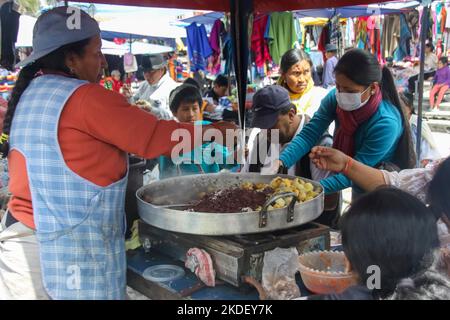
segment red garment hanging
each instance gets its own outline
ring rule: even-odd
[[[258,68],[263,66],[268,61],[272,61],[272,57],[271,57],[267,42],[264,36],[268,20],[268,16],[261,14],[255,16],[253,24],[253,29],[251,39],[251,49],[255,56],[255,63]]]
[[[327,24],[322,30],[319,40],[318,45],[318,50],[322,52],[324,63],[326,60],[326,54],[325,56],[326,51],[326,47],[329,36],[328,37],[329,29]]]

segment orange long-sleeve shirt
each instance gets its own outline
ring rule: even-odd
[[[118,93],[107,90],[96,84],[86,84],[77,89],[66,103],[61,115],[58,128],[58,138],[64,159],[68,167],[78,175],[100,186],[106,186],[120,180],[126,174],[127,164],[127,152],[149,159],[162,155],[169,155],[172,149],[179,141],[171,141],[172,132],[179,128],[188,129],[193,137],[194,131],[194,126],[173,121],[160,120],[135,106],[130,105],[123,96]],[[9,189],[12,194],[8,207],[14,217],[29,227],[35,229],[31,196],[25,158],[19,151],[12,150],[9,155],[8,160],[10,179]]]

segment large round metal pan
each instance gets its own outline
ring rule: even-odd
[[[189,203],[199,199],[200,192],[212,192],[226,188],[240,186],[243,182],[262,183],[268,183],[277,176],[292,179],[297,177],[288,175],[262,175],[258,173],[217,173],[176,177],[153,182],[139,189],[136,193],[138,204],[138,212],[142,220],[151,225],[169,231],[200,235],[229,235],[259,233],[285,229],[305,224],[319,217],[324,208],[324,195],[323,190],[317,182],[302,178],[304,180],[313,184],[315,189],[319,189],[320,193],[316,198],[302,203],[292,203],[291,210],[284,208],[261,212],[259,211],[228,213],[215,213],[193,212],[178,210],[168,207],[158,207],[173,204]],[[143,199],[151,199],[149,203]]]

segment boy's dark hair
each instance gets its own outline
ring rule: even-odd
[[[431,267],[433,253],[435,249],[439,248],[439,241],[437,231],[436,219],[432,212],[420,201],[412,195],[398,189],[389,187],[383,187],[365,195],[352,204],[349,210],[344,214],[339,223],[342,234],[342,241],[345,253],[354,270],[358,273],[362,285],[366,285],[368,278],[373,274],[369,272],[369,266],[376,266],[380,268],[381,274],[380,288],[373,289],[374,298],[385,298],[393,294],[398,284],[402,279],[409,278]]]
[[[447,65],[448,63],[448,57],[444,56],[441,56],[443,57],[439,57],[441,58],[439,59],[442,64]]]
[[[187,78],[183,83],[183,84],[187,84],[197,87],[200,91],[200,85],[195,79],[191,78]]]
[[[450,220],[450,157],[448,157],[440,164],[433,178],[429,184],[427,194],[427,202],[438,220],[444,213]]]
[[[228,87],[229,84],[228,79],[228,78],[223,75],[219,74],[214,81],[213,84],[218,86],[221,87]]]
[[[203,101],[202,97],[198,88],[192,85],[188,84],[183,84],[176,88],[170,93],[169,104],[170,109],[172,113],[176,113],[182,102],[183,103],[193,103],[197,102],[200,108],[202,105]]]
[[[434,47],[432,43],[429,42],[424,45],[429,48],[430,48],[432,52],[434,51]]]

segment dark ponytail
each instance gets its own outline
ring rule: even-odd
[[[390,71],[387,67],[381,67],[376,57],[369,52],[359,49],[352,49],[345,53],[338,62],[335,69],[335,73],[344,75],[355,83],[364,86],[368,86],[375,82],[379,82],[383,100],[388,101],[397,108],[402,118],[403,132],[396,149],[393,162],[401,169],[414,168],[416,163],[415,158],[415,154],[411,136],[410,128],[404,111],[401,105],[399,97],[396,88],[394,80]]]
[[[3,131],[0,140],[0,150],[2,157],[7,158],[9,151],[9,137],[11,129],[11,126],[15,111],[22,95],[40,70],[44,69],[55,72],[60,72],[69,75],[70,71],[65,64],[65,59],[68,53],[73,53],[80,56],[84,55],[84,48],[90,43],[90,38],[66,45],[24,67],[20,72],[16,83],[8,103],[8,107],[3,124]]]
[[[400,169],[408,169],[416,167],[416,156],[412,139],[411,129],[404,110],[402,107],[392,74],[388,68],[385,65],[382,69],[381,91],[382,89],[383,99],[388,101],[397,108],[402,118],[403,128],[403,132],[398,142],[393,161]]]

